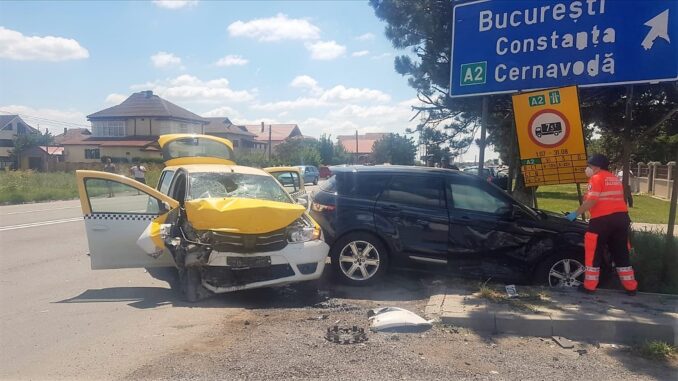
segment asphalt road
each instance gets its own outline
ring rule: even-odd
[[[242,312],[242,307],[227,305],[228,297],[215,297],[197,306],[184,303],[165,283],[151,278],[144,269],[90,270],[87,243],[79,200],[7,206],[0,206],[0,331],[0,379],[54,379],[58,378],[101,379],[119,378],[142,365],[210,331],[224,319]],[[310,185],[306,188],[310,192],[317,188]]]
[[[223,299],[216,298],[195,308],[185,304],[164,283],[153,279],[141,269],[91,271],[81,210],[78,200],[0,207],[0,353],[0,379],[44,379],[67,378],[89,379],[118,378],[172,348],[201,335],[230,314],[236,314],[241,309],[223,306]]]

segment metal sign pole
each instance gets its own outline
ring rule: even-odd
[[[671,198],[669,214],[669,218],[667,230],[667,240],[670,242],[673,237],[676,220],[676,211],[678,199],[678,151],[676,151],[676,165],[673,166],[674,173],[672,177],[673,183]]]
[[[481,122],[481,134],[479,147],[480,151],[479,153],[478,174],[481,177],[484,166],[485,157],[486,135],[486,129],[488,121],[489,105],[489,96],[483,96],[482,99]]]

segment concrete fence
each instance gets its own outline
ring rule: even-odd
[[[665,199],[670,199],[673,186],[673,173],[677,162],[670,162],[666,164],[662,164],[659,162],[651,162],[647,163],[637,163],[636,181],[638,185],[637,191]]]

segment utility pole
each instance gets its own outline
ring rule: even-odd
[[[355,154],[354,164],[357,164],[358,160],[359,153],[358,148],[358,130],[356,130],[355,135],[355,145],[356,149]]]
[[[622,180],[624,197],[624,201],[628,203],[631,197],[631,192],[629,184],[630,158],[631,143],[629,139],[630,133],[632,126],[632,117],[633,105],[634,89],[633,85],[627,85],[626,89],[627,91],[627,96],[625,108],[625,112],[624,129],[621,135],[622,141],[622,169],[623,173]]]
[[[270,162],[271,158],[272,150],[271,144],[272,146],[272,126],[273,125],[269,124],[269,128],[268,147],[268,159]]]
[[[673,237],[676,220],[676,211],[678,199],[678,151],[676,151],[675,163],[677,164],[672,167],[674,172],[672,176],[673,184],[670,205],[669,214],[669,218],[667,230],[667,239],[670,243]]]
[[[481,134],[479,148],[480,149],[479,156],[478,171],[478,175],[481,175],[484,167],[485,156],[486,136],[486,129],[488,121],[489,97],[488,95],[482,97],[481,123]]]

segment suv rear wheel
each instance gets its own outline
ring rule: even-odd
[[[368,233],[358,232],[360,233],[351,233],[334,243],[331,254],[332,265],[341,281],[349,285],[362,286],[371,284],[383,276],[386,270],[388,262],[388,255],[385,247],[378,238]]]

